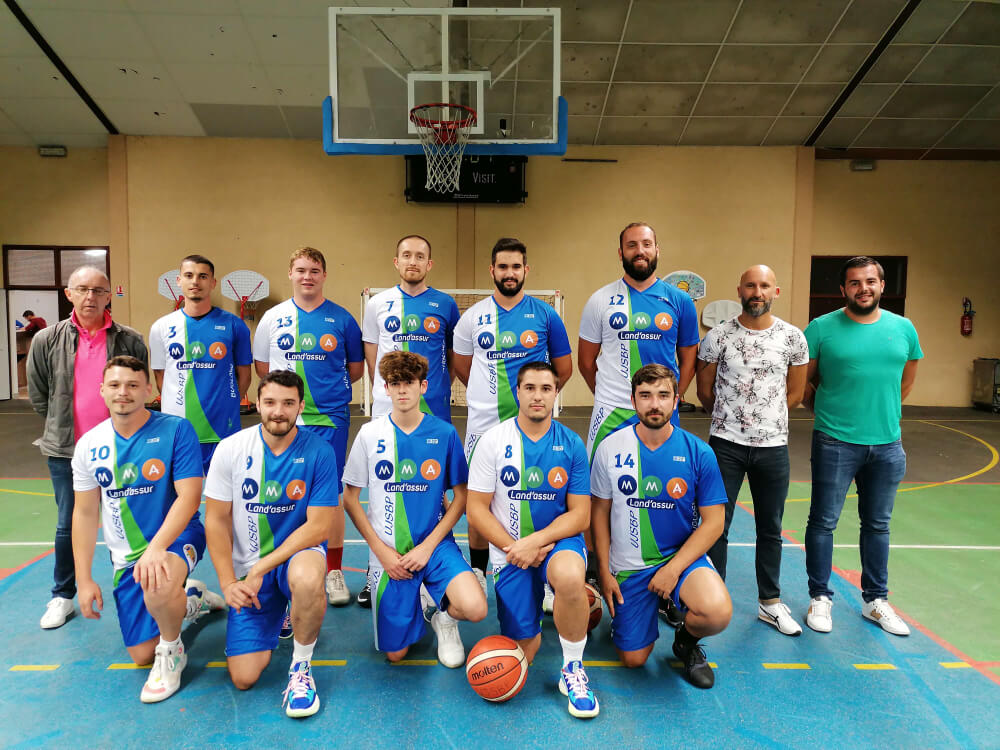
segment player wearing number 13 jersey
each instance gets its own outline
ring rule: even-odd
[[[578,356],[579,369],[595,398],[587,442],[588,455],[592,457],[601,440],[622,426],[637,422],[630,399],[630,378],[644,365],[655,363],[664,365],[673,371],[680,384],[679,395],[683,395],[694,375],[699,332],[695,307],[688,295],[655,277],[659,252],[655,231],[644,223],[635,223],[627,226],[620,235],[619,257],[624,269],[624,277],[596,291],[585,305],[579,329]],[[670,419],[675,426],[680,426],[676,412]]]
[[[293,297],[268,310],[262,317],[254,336],[253,353],[259,378],[274,370],[292,370],[304,381],[304,407],[297,421],[299,425],[328,441],[335,450],[339,471],[345,464],[349,421],[348,406],[352,396],[351,384],[362,377],[364,364],[360,327],[346,309],[324,298],[323,287],[327,274],[325,257],[317,249],[307,247],[297,250],[290,259],[289,276],[293,289]],[[336,606],[347,605],[351,597],[341,570],[344,533],[344,513],[341,505],[334,512],[327,553],[328,573],[326,584],[328,602]]]

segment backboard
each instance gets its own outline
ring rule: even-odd
[[[324,148],[328,154],[423,154],[416,128],[408,116],[413,106],[437,102],[459,104],[476,109],[477,117],[465,149],[466,155],[501,154],[564,154],[566,149],[568,108],[560,93],[560,8],[380,8],[351,6],[329,8],[330,95],[324,102]]]

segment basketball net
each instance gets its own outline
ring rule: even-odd
[[[410,113],[410,119],[417,130],[426,159],[426,189],[442,193],[456,192],[459,188],[459,181],[462,158],[471,129],[477,123],[476,111],[463,105],[446,103],[432,103],[414,107]]]

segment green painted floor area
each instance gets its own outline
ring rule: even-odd
[[[56,518],[56,508],[49,479],[29,480],[2,479],[0,483],[0,513],[6,522],[0,529],[0,543],[21,542],[35,542],[51,540],[54,533]],[[47,550],[45,546],[17,547],[0,545],[0,568],[13,568]]]

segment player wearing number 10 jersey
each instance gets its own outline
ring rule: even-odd
[[[299,425],[328,441],[333,447],[337,456],[337,465],[341,471],[345,463],[349,421],[348,407],[352,396],[351,384],[362,377],[364,364],[360,327],[346,309],[324,298],[323,287],[327,274],[325,257],[314,248],[301,248],[291,256],[288,275],[293,287],[293,297],[268,310],[262,317],[254,336],[253,353],[259,378],[274,370],[292,370],[304,381],[304,407],[297,421]],[[334,512],[327,553],[328,573],[326,583],[327,598],[331,605],[340,606],[349,603],[351,596],[341,571],[344,534],[344,511],[339,504]]]

